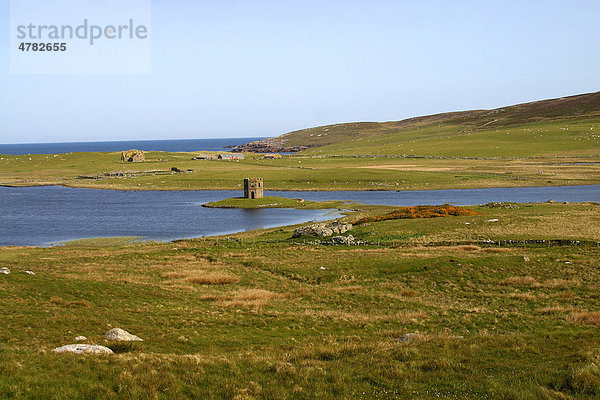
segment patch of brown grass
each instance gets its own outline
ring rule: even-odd
[[[534,278],[530,276],[525,276],[521,277],[510,277],[505,279],[500,282],[501,285],[516,285],[532,287],[536,287],[540,286],[540,283]]]
[[[408,298],[412,297],[416,297],[418,294],[419,293],[415,290],[409,289],[404,289],[399,292],[399,294],[400,296]]]
[[[480,246],[472,245],[461,245],[463,246],[458,246],[458,249],[465,251],[480,251],[481,249],[481,247]]]
[[[503,253],[510,252],[513,250],[509,248],[485,248],[481,250],[483,251],[481,252],[492,253]]]
[[[597,311],[593,312],[574,312],[567,316],[567,321],[581,323],[589,325],[600,325],[600,312]]]
[[[162,277],[166,279],[181,279],[186,277],[187,276],[186,273],[182,272],[169,272],[165,273],[162,273],[161,276]]]
[[[260,307],[268,304],[271,300],[280,299],[286,296],[281,294],[262,289],[242,289],[235,292],[230,295],[220,296],[219,301],[219,305],[238,307]]]
[[[184,281],[188,283],[199,284],[213,285],[217,285],[234,284],[239,282],[240,278],[232,274],[224,273],[201,273],[199,274],[194,274],[185,278]]]
[[[543,286],[548,288],[561,289],[569,288],[575,286],[579,286],[580,282],[577,280],[552,279],[551,279],[544,282],[542,285]]]
[[[524,292],[526,293],[513,293],[508,296],[508,297],[512,299],[525,300],[534,300],[538,297],[535,295],[530,293]]]

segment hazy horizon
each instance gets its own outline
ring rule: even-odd
[[[293,1],[275,3],[267,1],[196,1],[176,0],[168,2],[152,1],[152,62],[150,74],[10,74],[8,57],[0,59],[0,144],[267,137],[316,126],[363,121],[394,121],[418,116],[475,109],[491,109],[515,104],[600,91],[600,28],[596,20],[600,12],[600,2],[584,0],[573,3],[535,0],[528,2],[429,1],[416,3],[405,1]],[[0,0],[0,22],[9,25],[9,0]],[[8,55],[9,35],[0,35],[0,48]],[[47,62],[40,55],[35,62]]]

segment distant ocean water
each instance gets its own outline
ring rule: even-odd
[[[149,151],[183,152],[206,151],[224,151],[226,146],[233,146],[240,145],[257,140],[264,139],[264,137],[246,137],[244,138],[197,139],[167,140],[144,140],[122,141],[80,142],[44,143],[12,144],[0,144],[0,154],[20,155],[31,154],[54,154],[74,152],[103,152],[120,151],[134,149]]]

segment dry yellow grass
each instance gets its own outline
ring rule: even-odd
[[[544,282],[542,285],[543,286],[548,288],[561,289],[569,288],[575,286],[579,286],[580,282],[577,280],[552,279],[551,279]]]
[[[414,297],[418,295],[418,293],[416,290],[408,289],[404,289],[399,292],[400,296],[405,297]]]
[[[513,293],[508,296],[508,297],[512,299],[525,300],[534,300],[538,297],[535,295],[530,293],[524,292],[526,293]]]
[[[540,283],[534,278],[530,276],[525,276],[521,277],[510,277],[505,279],[500,282],[501,285],[516,285],[532,287],[536,287],[540,286]]]
[[[574,312],[567,316],[567,320],[570,322],[574,322],[581,323],[589,325],[600,325],[600,312],[596,311],[597,312]]]
[[[266,290],[262,289],[242,289],[229,295],[219,296],[219,305],[238,307],[260,307],[267,304],[272,300],[284,298],[284,295]]]
[[[502,253],[514,251],[512,249],[506,248],[485,248],[481,250],[483,251],[481,252],[492,253]]]
[[[240,279],[236,276],[231,274],[225,273],[209,273],[207,274],[196,274],[185,278],[184,281],[188,283],[200,284],[217,285],[233,284],[238,283]]]
[[[549,307],[544,307],[536,310],[536,312],[543,314],[550,314],[565,313],[574,311],[574,308],[570,307],[556,306],[547,306]]]

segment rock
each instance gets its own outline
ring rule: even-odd
[[[319,224],[315,224],[298,228],[294,231],[293,238],[304,236],[320,236],[324,237],[331,236],[334,234],[342,234],[352,229],[352,224],[340,222],[341,221],[335,221],[328,224],[321,223]]]
[[[74,339],[77,341],[84,341],[88,339],[84,336],[78,336]]]
[[[347,236],[336,236],[331,239],[331,243],[335,245],[351,245],[355,243],[354,238],[351,234],[346,237]]]
[[[525,262],[529,262],[530,260],[530,258],[526,256],[523,256],[523,261]]]
[[[497,219],[491,219],[485,221],[487,222],[497,222],[500,220],[496,218]]]
[[[10,274],[10,270],[7,268],[6,267],[2,267],[1,269],[0,267],[0,274],[6,274],[6,275]]]
[[[398,341],[403,342],[408,342],[422,336],[416,333],[407,333],[398,338]]]
[[[142,341],[144,340],[135,335],[131,334],[128,332],[120,328],[114,328],[110,330],[104,335],[106,339],[110,340],[121,341]]]
[[[98,345],[82,344],[70,344],[54,349],[53,352],[60,353],[65,353],[88,354],[113,354],[113,351],[107,347]]]
[[[36,274],[32,271],[28,270],[23,272],[27,273],[26,274],[30,275],[34,275]]]

